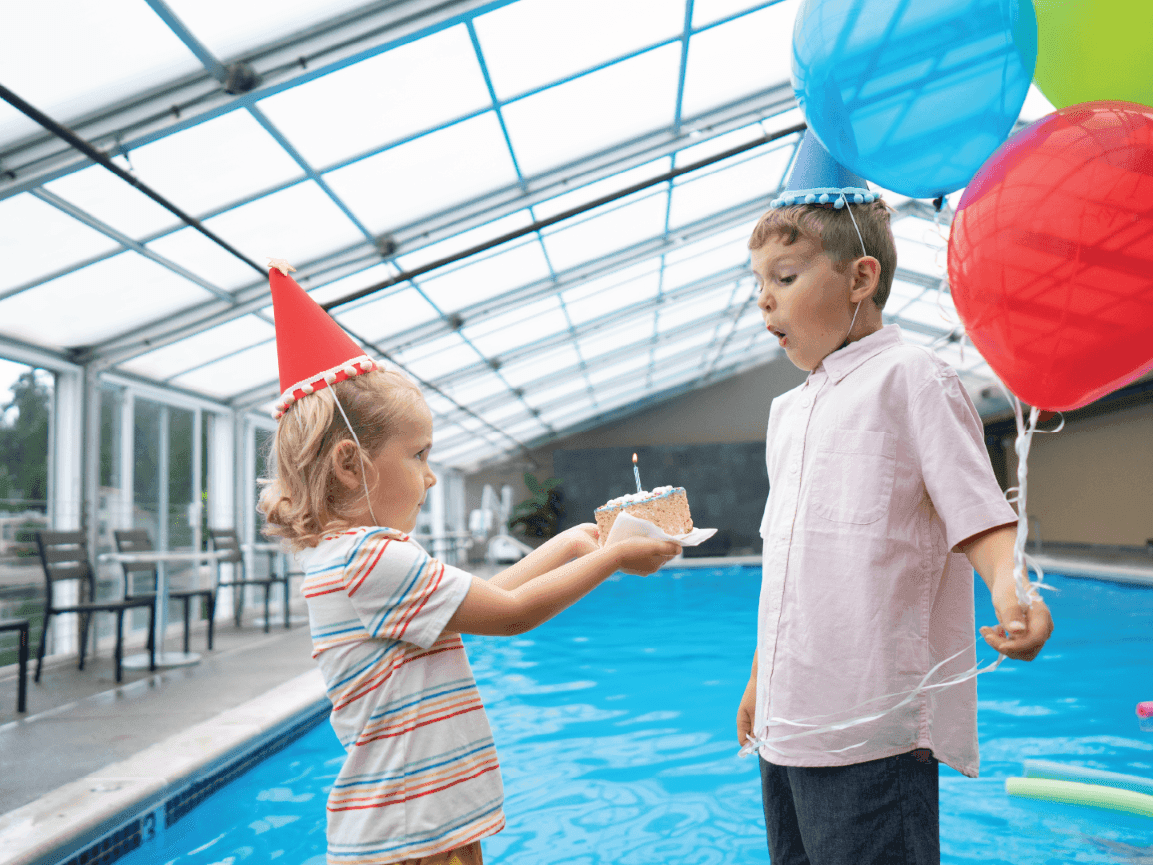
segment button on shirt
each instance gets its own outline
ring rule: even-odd
[[[975,637],[972,567],[956,546],[980,532],[1017,521],[992,472],[979,416],[954,371],[929,350],[903,342],[899,326],[890,325],[827,356],[802,385],[774,399],[768,422],[767,459],[770,491],[760,531],[765,545],[758,619],[758,663],[755,735],[779,750],[761,746],[760,756],[781,766],[839,766],[887,757],[917,748],[931,748],[935,757],[968,776],[978,775],[975,678],[948,688],[919,693],[910,703],[879,719],[840,730],[778,742],[770,740],[807,729],[780,721],[826,724],[878,713],[898,703],[934,665],[957,652],[962,653],[935,673],[929,685],[975,665]]]

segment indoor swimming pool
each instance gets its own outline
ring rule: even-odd
[[[466,637],[469,655],[494,730],[505,783],[507,828],[484,842],[485,861],[505,865],[741,865],[767,862],[756,761],[736,757],[734,713],[747,678],[754,640],[760,568],[670,569],[650,578],[616,577],[552,621],[519,639]],[[1022,760],[1036,758],[1153,778],[1153,733],[1139,730],[1134,704],[1153,698],[1153,589],[1053,575],[1050,582],[1061,591],[1045,595],[1057,628],[1041,656],[1032,664],[1010,661],[978,680],[981,778],[971,780],[942,765],[940,806],[942,862],[1022,865],[1153,862],[1153,820],[1111,811],[1012,798],[1005,794],[1005,777],[1022,775]],[[326,721],[209,798],[161,833],[159,848],[152,844],[118,860],[126,865],[229,865],[272,862],[323,865],[325,845],[325,798],[344,755]],[[976,578],[977,624],[995,622],[987,590]],[[977,655],[985,664],[996,656],[982,642]]]

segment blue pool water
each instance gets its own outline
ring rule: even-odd
[[[754,647],[759,568],[667,570],[655,578],[614,577],[573,608],[520,639],[464,638],[494,732],[505,783],[507,828],[483,843],[486,861],[503,865],[744,865],[767,862],[756,760],[736,757],[735,715]],[[1153,778],[1153,733],[1141,733],[1133,710],[1137,701],[1153,698],[1153,593],[1150,589],[1052,576],[1061,594],[1046,594],[1057,628],[1041,657],[1030,664],[1010,661],[978,680],[982,778],[969,780],[946,766],[941,769],[942,862],[1039,864],[1153,862],[1153,820],[1107,811],[1008,798],[1003,778],[1022,774],[1023,759],[1040,758]],[[324,802],[344,756],[329,726],[326,722],[205,801],[164,833],[162,852],[145,848],[120,860],[127,865],[234,865],[242,862],[323,865],[325,845]],[[977,623],[996,623],[987,589],[976,579]],[[985,664],[996,656],[981,642],[978,656]]]

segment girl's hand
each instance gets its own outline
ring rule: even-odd
[[[674,542],[642,537],[633,537],[616,543],[607,548],[616,554],[619,569],[629,574],[646,576],[654,572],[681,552],[681,546]]]
[[[565,544],[572,558],[579,558],[599,549],[599,531],[595,523],[584,523],[561,532],[556,538]]]
[[[1031,661],[1038,655],[1054,628],[1049,610],[1041,598],[1036,598],[1028,608],[1022,608],[1018,603],[1015,585],[1011,571],[1005,571],[995,581],[991,594],[999,624],[996,628],[984,626],[979,629],[988,644],[1001,654],[1016,660]]]
[[[747,737],[752,733],[754,724],[756,692],[756,676],[750,678],[739,705],[736,719],[738,742],[742,748],[748,744]]]

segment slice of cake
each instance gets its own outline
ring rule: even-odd
[[[680,487],[665,486],[656,488],[650,492],[644,491],[612,499],[595,511],[595,517],[599,532],[601,545],[603,546],[616,519],[624,510],[633,516],[653,523],[670,535],[682,535],[694,530],[685,489]]]

